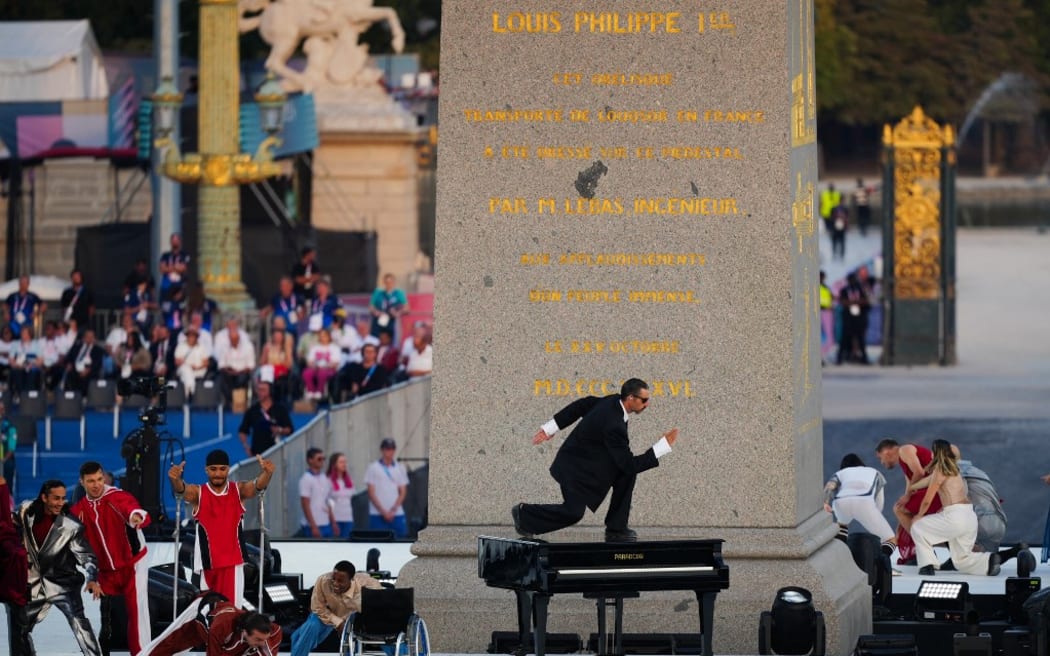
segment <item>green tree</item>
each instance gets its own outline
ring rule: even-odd
[[[818,108],[822,113],[834,113],[848,104],[850,95],[850,81],[856,72],[853,70],[856,50],[856,36],[845,26],[839,23],[836,16],[836,7],[840,0],[815,0],[815,39],[816,81]]]

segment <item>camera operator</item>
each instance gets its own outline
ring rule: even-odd
[[[255,393],[256,402],[246,412],[238,430],[239,437],[249,457],[261,454],[292,433],[293,429],[290,415],[286,407],[272,398],[272,384],[268,381],[260,380],[256,382]],[[251,443],[248,442],[249,430],[251,435]]]

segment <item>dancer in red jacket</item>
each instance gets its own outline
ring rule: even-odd
[[[80,481],[87,494],[70,508],[72,513],[84,526],[86,537],[98,559],[99,566],[98,579],[104,594],[101,605],[101,622],[99,640],[104,655],[108,655],[112,631],[111,622],[111,597],[123,595],[128,617],[127,638],[131,656],[136,656],[151,639],[148,599],[148,564],[146,543],[141,529],[150,524],[150,517],[131,493],[106,485],[102,465],[91,460],[80,467]]]

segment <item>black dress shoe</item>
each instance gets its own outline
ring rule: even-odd
[[[919,576],[935,576],[935,568],[931,565],[921,567],[918,571]]]
[[[990,553],[987,574],[989,576],[996,576],[1000,573],[1001,567],[1001,560],[998,553]]]
[[[511,512],[512,517],[515,530],[520,537],[531,540],[535,538],[533,534],[526,531],[521,527],[520,516],[520,508],[522,504],[517,504],[512,507]]]
[[[627,528],[623,529],[606,529],[605,534],[605,541],[613,543],[622,543],[637,542],[637,534],[634,530]]]
[[[958,571],[954,564],[951,558],[950,558],[940,565],[939,569],[942,571]]]

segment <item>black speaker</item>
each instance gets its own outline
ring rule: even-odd
[[[860,635],[853,656],[919,656],[914,636],[905,634],[888,634],[886,635]]]
[[[1002,638],[1002,650],[1003,656],[1030,656],[1032,646],[1030,630],[1026,629],[1011,629],[1004,632]]]
[[[991,633],[980,633],[976,635],[972,635],[961,633],[956,633],[953,637],[953,656],[992,656],[993,650]]]
[[[1029,618],[1023,606],[1029,597],[1041,589],[1041,577],[1008,577],[1005,583],[1005,591],[1007,610],[1010,623],[1019,625],[1028,624]]]

